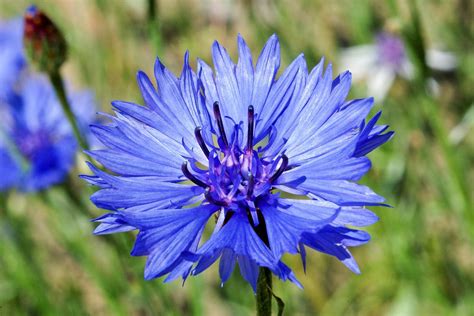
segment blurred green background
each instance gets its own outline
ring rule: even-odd
[[[197,56],[210,62],[210,45],[217,38],[236,59],[236,34],[241,33],[252,49],[255,58],[266,40],[273,32],[279,34],[282,50],[282,66],[286,65],[301,52],[305,53],[309,66],[313,67],[323,55],[337,66],[339,54],[344,47],[371,43],[377,31],[388,30],[402,35],[418,72],[412,81],[397,79],[386,99],[377,103],[374,112],[383,109],[381,123],[390,125],[396,132],[394,139],[372,154],[373,168],[363,181],[385,197],[394,208],[373,208],[382,220],[368,229],[374,238],[368,245],[352,250],[362,270],[362,275],[354,275],[335,259],[312,251],[308,256],[308,268],[305,276],[297,257],[286,258],[306,289],[302,290],[291,284],[275,281],[275,293],[285,301],[285,315],[474,315],[474,132],[473,125],[474,75],[473,2],[468,0],[430,1],[368,1],[281,0],[277,1],[206,1],[160,0],[155,2],[155,16],[145,0],[47,0],[35,2],[62,28],[70,46],[70,56],[63,73],[76,87],[93,89],[101,111],[110,111],[110,101],[115,99],[142,102],[135,81],[135,74],[139,68],[150,74],[157,54],[175,73],[180,73],[184,51],[188,48],[194,61]],[[67,188],[60,186],[32,196],[13,192],[3,196],[0,208],[0,315],[245,315],[254,313],[254,297],[250,287],[243,281],[238,272],[221,289],[216,266],[197,277],[190,277],[183,288],[179,281],[170,284],[142,280],[145,258],[129,257],[134,234],[95,237],[91,233],[95,225],[88,218],[102,213],[87,200],[92,190],[77,178],[77,173],[87,173],[83,157],[78,157],[78,167],[72,172]],[[431,72],[423,66],[424,48],[440,43],[458,57],[457,71],[445,74]],[[0,0],[0,18],[5,19],[21,15],[29,3],[25,1]],[[355,82],[351,97],[366,97],[365,82]],[[462,139],[454,141],[449,136],[455,126],[461,126],[467,131]],[[439,85],[436,97],[426,87],[427,77],[434,77]]]

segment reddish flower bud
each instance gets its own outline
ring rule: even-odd
[[[60,66],[64,63],[67,53],[67,48],[65,40],[62,34],[56,26],[42,11],[38,10],[36,6],[30,6],[26,11],[24,17],[24,42],[26,53],[30,61],[42,71],[49,73],[53,73],[58,71]]]

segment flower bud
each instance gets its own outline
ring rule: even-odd
[[[57,72],[66,59],[67,51],[66,42],[61,32],[51,20],[41,11],[35,6],[30,6],[26,11],[24,17],[24,37],[23,37],[26,54],[32,64],[38,67],[40,71],[51,73]]]

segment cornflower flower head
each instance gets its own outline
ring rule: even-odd
[[[371,162],[365,155],[388,140],[393,132],[385,132],[387,126],[376,126],[380,113],[365,124],[365,120],[373,104],[373,99],[346,100],[351,84],[351,74],[346,72],[333,79],[331,64],[324,69],[324,59],[309,73],[302,53],[277,77],[280,64],[279,42],[276,35],[271,36],[254,66],[251,51],[239,34],[238,41],[239,60],[235,65],[222,45],[215,41],[212,47],[214,70],[202,60],[197,60],[197,72],[192,71],[186,51],[181,75],[177,78],[157,59],[154,70],[156,87],[144,72],[138,72],[137,81],[146,106],[120,101],[112,102],[115,112],[109,125],[94,125],[91,130],[107,148],[88,153],[112,173],[103,171],[90,164],[93,175],[82,177],[101,189],[90,197],[97,206],[112,211],[96,219],[100,224],[94,232],[100,235],[139,229],[132,256],[148,256],[144,278],[151,279],[167,275],[166,281],[201,273],[219,259],[219,270],[222,283],[228,280],[237,262],[242,275],[255,290],[260,267],[268,268],[281,279],[300,284],[291,270],[281,260],[283,253],[300,254],[305,265],[306,246],[337,257],[356,273],[360,272],[347,247],[361,245],[369,240],[368,233],[345,226],[367,226],[377,221],[378,217],[364,206],[379,205],[385,200],[367,187],[356,183],[370,168]],[[208,224],[213,230],[209,237],[203,232]]]
[[[25,57],[23,45],[24,26],[23,19],[19,18],[0,23],[0,116],[2,120],[0,127],[0,191],[6,191],[14,188],[25,192],[41,190],[63,181],[73,164],[77,147],[73,134],[60,105],[52,86],[46,78],[38,74],[33,73]],[[73,107],[73,111],[84,131],[88,130],[88,125],[95,121],[95,108],[93,95],[89,92],[76,92],[68,91],[68,95]]]
[[[63,181],[74,162],[77,145],[70,127],[62,111],[57,98],[51,85],[45,77],[29,73],[18,82],[15,90],[10,92],[7,100],[0,104],[0,111],[2,119],[2,126],[0,126],[0,185],[0,191],[5,191],[14,188],[26,192],[41,190]],[[88,92],[68,93],[75,112],[85,131],[90,123],[94,122],[93,95]]]

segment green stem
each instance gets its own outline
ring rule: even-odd
[[[90,218],[94,217],[94,214],[89,211],[88,204],[81,197],[81,193],[82,193],[74,182],[70,175],[62,186],[66,194],[69,198],[77,207],[84,215]]]
[[[88,150],[89,148],[85,138],[83,138],[79,130],[75,117],[73,113],[70,105],[67,99],[62,78],[60,74],[59,70],[49,74],[50,79],[59,100],[64,113],[66,116],[73,130],[73,132],[80,146],[84,149]]]
[[[156,4],[155,0],[148,0],[148,19],[151,25],[152,24],[153,24],[155,20],[156,14]]]
[[[272,275],[271,271],[267,268],[260,268],[257,284],[256,302],[257,308],[257,316],[271,316],[272,288]]]
[[[158,17],[158,0],[148,0],[148,27],[154,48],[157,55],[161,55],[162,40],[161,35],[160,25]]]

